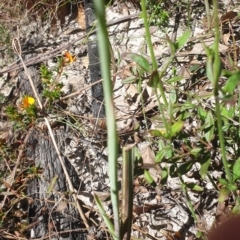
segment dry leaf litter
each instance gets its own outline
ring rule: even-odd
[[[67,106],[64,110],[67,114],[72,115],[77,119],[81,119],[80,124],[75,123],[75,127],[69,126],[69,137],[62,143],[61,152],[77,170],[82,185],[77,190],[78,197],[87,207],[97,209],[93,204],[92,191],[96,192],[102,200],[109,196],[109,185],[107,155],[108,151],[104,144],[106,136],[106,126],[97,126],[89,121],[89,111],[91,103],[91,91],[88,87],[90,83],[88,69],[87,45],[81,42],[72,46],[67,50],[76,56],[76,61],[66,66],[60,80],[64,85],[62,89],[65,95],[85,88],[81,93],[66,100]],[[138,176],[134,183],[134,219],[132,235],[142,239],[193,239],[198,230],[207,232],[211,227],[214,221],[217,202],[217,196],[211,183],[207,180],[201,182],[204,192],[198,193],[189,191],[188,193],[199,219],[199,223],[195,226],[185,197],[182,192],[179,178],[170,178],[165,186],[159,186],[155,189],[147,185],[142,176]],[[161,178],[161,169],[154,166],[155,155],[154,146],[142,136],[146,136],[147,132],[142,121],[142,112],[156,112],[157,103],[156,96],[146,82],[142,82],[142,89],[140,93],[135,83],[123,84],[123,80],[131,75],[131,69],[135,67],[126,56],[129,52],[138,53],[149,59],[149,55],[142,18],[115,25],[108,28],[111,45],[114,56],[114,61],[118,62],[117,70],[111,69],[115,77],[114,84],[114,101],[116,112],[117,126],[122,145],[135,142],[146,165],[150,165],[149,171],[158,184]],[[35,22],[25,26],[20,25],[20,34],[23,44],[23,54],[26,59],[73,40],[84,34],[85,23],[83,9],[78,9],[78,18],[72,19],[67,15],[64,28],[58,27],[54,35],[50,32],[50,26],[42,26],[40,22]],[[178,72],[184,77],[182,91],[193,90],[199,95],[203,95],[211,91],[211,86],[201,83],[191,87],[190,74],[184,66],[204,63],[204,59],[200,60],[195,57],[199,54],[204,54],[204,49],[201,43],[196,42],[207,31],[203,27],[202,21],[206,18],[202,15],[205,6],[199,0],[191,4],[193,17],[196,21],[190,41],[195,44],[191,50],[183,50],[176,54],[179,65],[175,66]],[[160,70],[169,54],[169,48],[165,40],[166,34],[154,25],[150,27],[154,50]],[[108,7],[106,11],[107,21],[114,20],[140,11],[130,2],[116,3],[112,6]],[[21,76],[7,73],[0,78],[0,92],[7,98],[19,82]],[[175,23],[174,15],[170,17],[169,25],[166,29],[168,35],[174,42],[186,29],[186,9],[182,6],[183,15],[177,32],[173,31]],[[188,175],[183,177],[184,181],[188,183],[192,182],[200,184],[199,179],[194,177],[201,167],[196,163]],[[194,118],[193,122],[186,122],[184,128],[186,132],[200,127],[198,120]],[[224,40],[226,44],[219,44],[220,52],[224,54],[229,50],[230,43],[227,34]],[[214,40],[214,36],[202,37],[206,46],[211,46]],[[53,68],[57,66],[54,58],[50,58],[46,63],[48,67]],[[105,204],[105,209],[109,215],[113,214],[108,200]],[[139,136],[133,134],[135,126],[140,126],[141,130]],[[149,122],[148,127],[154,129],[160,122]],[[213,107],[214,103],[211,99],[204,103],[206,107]],[[218,171],[214,171],[210,174],[217,179],[222,173]],[[1,122],[1,129],[11,128],[6,122]],[[229,3],[224,2],[223,6],[226,13]],[[185,101],[180,94],[178,101]],[[178,238],[177,232],[184,234]],[[118,180],[121,182],[121,169]],[[198,140],[193,136],[192,142]],[[142,111],[142,101],[145,103]],[[121,156],[118,162],[121,166]],[[52,116],[59,120],[59,116]],[[170,93],[166,90],[167,97]],[[99,230],[94,233],[99,235]],[[1,138],[5,138],[2,132]]]

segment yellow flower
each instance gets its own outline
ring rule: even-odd
[[[24,96],[21,103],[21,108],[26,109],[30,107],[35,104],[35,99],[33,97],[29,96]]]
[[[76,61],[76,57],[74,56],[70,53],[66,51],[64,55],[65,55],[65,62],[68,63],[66,62],[71,63]]]

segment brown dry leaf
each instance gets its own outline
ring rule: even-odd
[[[23,216],[23,212],[19,210],[17,210],[14,212],[14,216],[18,218],[21,218]]]
[[[133,189],[134,194],[141,192],[142,193],[147,193],[148,192],[147,188],[141,185],[139,181],[139,177],[136,177],[138,178],[134,180],[134,191]]]
[[[3,180],[3,184],[5,187],[10,189],[11,187],[11,186],[8,182],[4,181]]]
[[[89,65],[89,58],[87,55],[86,57],[82,57],[81,60],[81,65],[85,68],[87,69]]]
[[[0,143],[3,143],[7,141],[12,134],[11,127],[12,129],[12,124],[8,121],[6,122],[0,122]]]
[[[20,237],[21,235],[19,231],[14,231],[14,233],[16,237]]]
[[[219,201],[217,207],[216,212],[216,216],[214,225],[217,226],[224,222],[227,219],[232,215],[231,211],[229,206],[226,206],[225,202],[220,203]]]
[[[78,192],[77,198],[84,203],[84,205],[91,207],[93,202],[93,194],[92,196],[91,192],[83,191],[79,191],[81,192]]]
[[[155,160],[155,155],[153,151],[150,147],[150,144],[147,143],[147,144],[140,149],[139,148],[143,161],[142,169],[150,169],[148,170],[151,175],[151,176],[156,183],[158,183],[161,178],[161,167],[160,169],[159,165],[156,165]]]
[[[5,142],[9,139],[10,135],[11,135],[9,129],[8,131],[4,131],[0,133],[0,138],[1,142]]]
[[[124,79],[133,75],[131,71],[128,69],[127,68],[123,69],[123,70],[119,72],[118,76],[122,79]]]
[[[194,55],[201,54],[205,54],[205,52],[204,45],[201,43],[196,43],[193,48],[189,53],[190,54]],[[205,40],[204,39],[204,43],[207,47],[211,47],[214,43],[214,38],[210,38]],[[228,47],[222,44],[219,44],[219,52],[223,53],[224,52],[228,49]]]
[[[6,178],[4,182],[5,187],[6,185],[11,186],[12,186],[12,185],[14,181],[14,179],[13,172],[11,172]]]
[[[230,11],[228,12],[222,16],[220,20],[221,22],[221,23],[230,21],[235,18],[238,14],[239,13],[232,11]]]
[[[196,223],[196,225],[197,229],[201,231],[201,232],[205,232],[206,233],[208,229],[207,230],[208,226],[207,228],[208,225],[206,221],[207,220],[202,219]]]
[[[138,96],[138,91],[136,85],[134,84],[125,84],[124,86],[126,90],[127,95],[131,97],[132,98],[134,98],[137,94]]]
[[[135,131],[133,136],[135,143],[140,143],[141,139],[138,137],[138,133],[136,132]]]
[[[161,229],[160,232],[163,236],[164,235],[167,240],[175,240],[182,239],[182,237],[180,233],[181,232],[176,232],[176,233],[164,230],[165,229]]]
[[[60,201],[57,208],[56,207],[56,211],[60,212],[66,209],[67,207],[67,203],[64,201]]]
[[[142,168],[147,169],[156,167],[155,166],[155,155],[152,149],[151,149],[149,144],[148,144],[145,146],[140,149],[139,149],[143,160],[143,164]]]
[[[86,29],[85,16],[84,9],[81,3],[78,8],[78,13],[77,20],[79,25],[82,29]]]
[[[228,33],[223,35],[222,40],[225,45],[227,45],[230,37],[230,32],[228,32]]]
[[[156,210],[160,208],[163,208],[163,205],[155,204],[146,204],[142,206],[133,205],[133,211],[136,215],[140,215],[141,214],[150,212],[152,210]]]

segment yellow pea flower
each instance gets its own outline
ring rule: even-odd
[[[65,56],[65,62],[71,63],[76,61],[76,57],[74,56],[70,53],[66,51],[64,54]]]
[[[21,108],[26,109],[30,107],[35,104],[35,99],[33,97],[29,96],[24,96],[21,103]]]

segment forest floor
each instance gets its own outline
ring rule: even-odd
[[[240,138],[239,121],[240,106],[238,81],[239,71],[239,6],[233,2],[219,1],[219,27],[221,34],[219,48],[222,70],[222,74],[219,78],[220,108],[224,148],[223,154],[217,122],[216,99],[214,95],[214,86],[210,80],[207,64],[210,56],[206,49],[212,47],[215,41],[214,24],[212,17],[212,5],[210,5],[210,18],[207,18],[206,7],[203,1],[183,1],[147,0],[149,23],[152,43],[159,73],[163,82],[166,105],[151,81],[154,73],[149,73],[147,67],[151,62],[149,47],[147,42],[139,1],[117,1],[106,7],[106,18],[108,26],[111,55],[111,64],[116,122],[119,139],[119,186],[122,186],[122,158],[121,151],[124,146],[134,146],[136,153],[134,173],[132,239],[164,239],[179,240],[206,239],[209,231],[234,213],[238,213],[240,167],[239,142]],[[87,234],[89,239],[102,239],[110,236],[94,202],[92,192],[96,193],[104,203],[107,214],[112,214],[109,190],[108,150],[106,146],[106,122],[104,118],[94,118],[91,108],[93,83],[90,78],[87,42],[95,40],[86,34],[84,8],[80,1],[70,3],[66,1],[43,3],[39,1],[19,0],[15,3],[3,0],[0,4],[0,176],[1,183],[0,196],[0,238],[5,239],[29,239],[27,234],[35,227],[28,223],[28,205],[31,198],[26,193],[28,183],[34,178],[41,179],[45,166],[36,165],[28,160],[23,151],[32,146],[26,146],[25,138],[32,128],[44,129],[44,116],[50,119],[52,129],[63,125],[68,136],[59,147],[61,153],[76,169],[81,185],[75,192],[85,209],[84,213],[92,232]],[[32,77],[36,88],[46,110],[44,114],[39,110],[38,101],[31,89],[24,86],[23,82],[28,80],[23,74],[25,70],[19,60],[21,56]],[[233,177],[230,181],[222,160],[223,156],[227,159],[230,172]],[[166,130],[165,120],[170,124],[170,129]],[[89,218],[91,212],[95,212],[94,219]],[[121,200],[121,187],[119,187],[119,199]],[[162,103],[165,107],[160,109]]]

